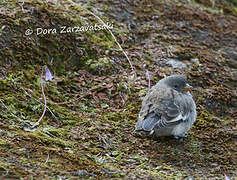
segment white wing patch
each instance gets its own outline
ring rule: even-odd
[[[179,121],[182,119],[185,120],[185,116],[182,116],[181,112],[178,116],[173,119],[172,119],[166,122],[168,122],[169,123]]]

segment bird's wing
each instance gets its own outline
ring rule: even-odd
[[[187,108],[184,108],[185,104],[180,100],[182,95],[176,91],[171,89],[170,88],[165,90],[161,88],[150,92],[144,99],[142,104],[142,108],[139,114],[139,119],[136,125],[136,131],[140,131],[151,132],[151,131],[173,126],[178,124],[186,120],[190,112],[182,111]]]

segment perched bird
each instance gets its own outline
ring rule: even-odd
[[[144,97],[138,120],[136,124],[135,131],[138,132],[142,132],[146,135],[152,135],[154,132],[156,137],[163,136],[169,136],[173,135],[177,138],[181,138],[186,137],[185,133],[189,130],[196,119],[196,106],[191,94],[185,91],[185,87],[191,87],[187,82],[185,76],[181,75],[172,75],[162,79],[154,86],[149,90],[148,94]]]

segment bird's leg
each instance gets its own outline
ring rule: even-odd
[[[183,133],[185,134],[176,135],[174,136],[180,143],[184,141],[184,139],[188,137],[190,135]]]

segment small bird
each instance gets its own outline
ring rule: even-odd
[[[149,90],[148,94],[144,97],[138,120],[136,124],[135,131],[137,132],[141,132],[146,135],[150,135],[155,134],[156,137],[163,136],[174,136],[175,138],[182,139],[188,135],[184,134],[190,129],[192,125],[196,120],[196,106],[194,101],[190,92],[186,91],[186,87],[191,88],[186,79],[184,75],[172,75],[162,79],[154,86]]]

